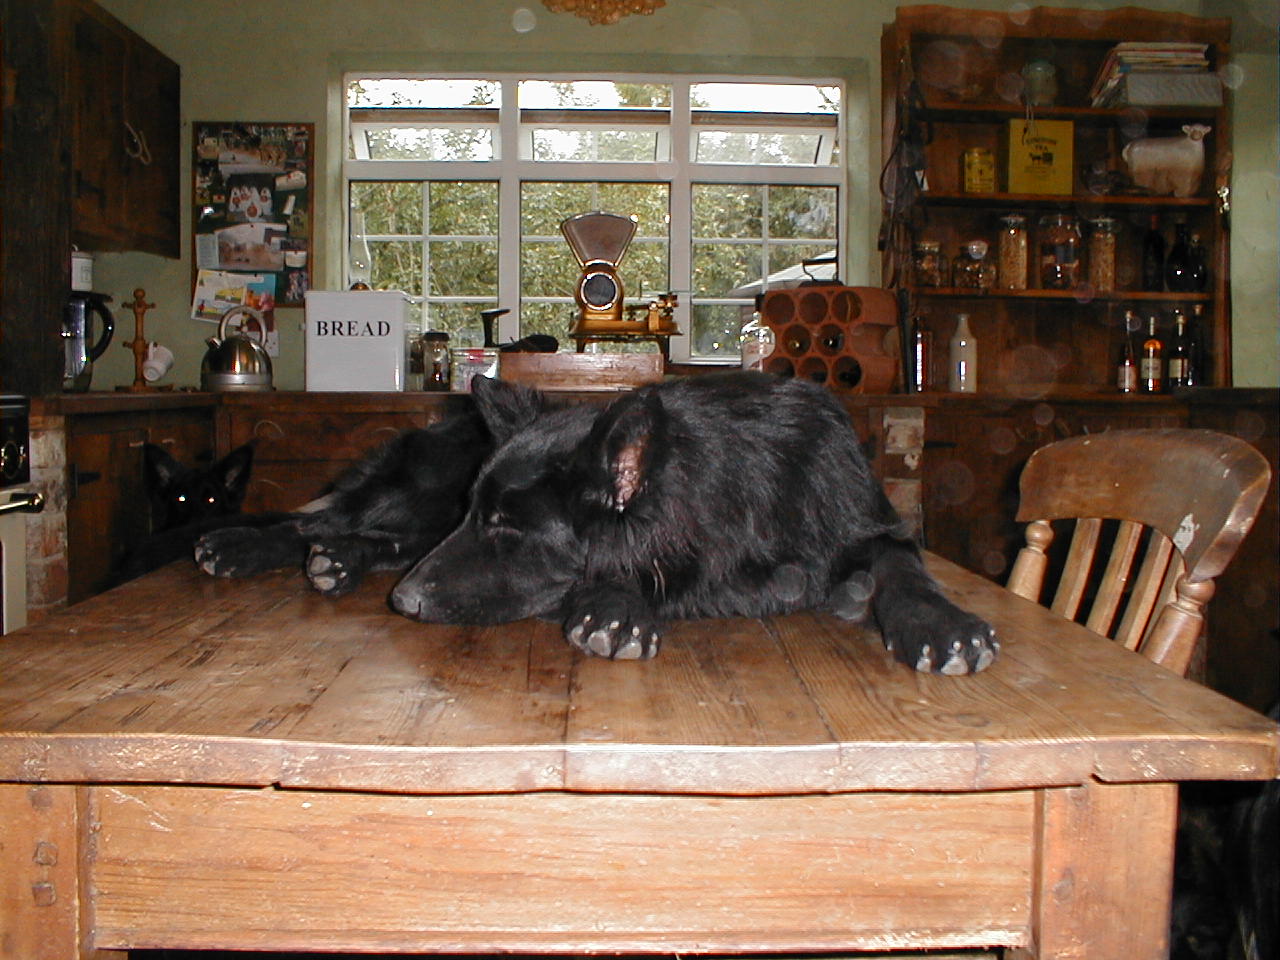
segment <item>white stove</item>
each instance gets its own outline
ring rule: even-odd
[[[26,567],[26,515],[44,509],[43,496],[29,489],[30,473],[29,401],[23,396],[0,394],[0,623],[3,634],[25,625],[27,612]]]

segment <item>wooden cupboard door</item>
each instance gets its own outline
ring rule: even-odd
[[[146,438],[145,429],[137,428],[79,435],[68,438],[68,492],[67,511],[68,603],[75,603],[107,588],[111,581],[111,572],[129,548],[147,534],[149,525],[149,507],[141,469],[141,447]]]
[[[130,244],[133,248],[173,258],[180,256],[179,136],[180,132],[180,71],[177,65],[153,48],[135,41],[129,44],[124,64],[122,132],[125,156],[124,200],[123,219],[132,237]]]
[[[72,118],[72,215],[74,239],[91,248],[115,248],[114,237],[121,222],[123,194],[124,154],[120,147],[123,121],[120,83],[121,65],[127,55],[128,39],[108,22],[79,7],[73,7],[69,71]]]

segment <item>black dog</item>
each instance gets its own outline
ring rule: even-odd
[[[853,620],[873,612],[888,648],[914,669],[960,675],[986,668],[999,650],[989,625],[947,601],[924,570],[917,549],[870,472],[846,413],[827,391],[808,382],[737,373],[692,377],[634,391],[603,409],[584,405],[552,408],[540,393],[498,381],[475,380],[473,396],[496,447],[477,477],[469,510],[461,525],[402,578],[390,596],[391,607],[406,616],[428,622],[495,623],[531,616],[561,618],[568,641],[583,652],[618,659],[645,659],[658,653],[662,622],[676,618],[767,615],[821,607]]]
[[[150,504],[150,534],[131,549],[112,573],[112,584],[126,581],[191,554],[192,545],[199,535],[218,526],[233,522],[248,522],[237,519],[246,493],[253,460],[253,448],[248,445],[237,448],[215,463],[205,467],[183,464],[158,445],[147,443],[142,447],[144,480]]]
[[[337,596],[353,590],[370,569],[403,569],[439,544],[460,523],[466,509],[468,491],[491,446],[486,428],[477,413],[468,411],[423,429],[407,431],[344,472],[325,495],[295,513],[245,517],[243,524],[209,532],[195,543],[195,558],[201,569],[214,576],[240,577],[301,563],[314,587],[326,595]]]

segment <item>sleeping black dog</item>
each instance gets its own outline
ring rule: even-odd
[[[211,574],[236,575],[290,562],[309,547],[308,575],[324,590],[337,566],[349,580],[372,566],[418,561],[391,592],[390,605],[405,616],[428,622],[495,623],[533,616],[561,619],[567,640],[582,652],[617,659],[644,659],[658,654],[663,622],[683,618],[766,615],[823,608],[850,620],[873,615],[896,658],[919,670],[961,675],[988,667],[999,649],[989,625],[943,598],[866,463],[845,411],[825,390],[807,382],[738,373],[691,377],[637,390],[605,406],[551,404],[543,394],[499,381],[474,380],[472,394],[489,441],[468,457],[455,441],[447,453],[435,446],[481,429],[470,415],[400,438],[400,450],[383,451],[339,492],[345,507],[328,501],[284,530],[219,531],[199,541],[196,560]],[[405,520],[417,527],[407,541],[397,531]],[[458,506],[466,488],[471,494],[464,516]],[[423,516],[440,519],[425,536]],[[352,510],[375,522],[352,520]]]

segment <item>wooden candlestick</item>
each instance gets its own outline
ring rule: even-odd
[[[160,389],[147,383],[143,374],[143,365],[146,359],[149,343],[145,336],[144,321],[145,313],[156,305],[145,301],[145,288],[136,288],[133,292],[134,301],[124,304],[133,311],[135,319],[135,329],[134,338],[130,341],[123,343],[123,347],[132,351],[134,356],[135,376],[133,383],[126,387],[118,387],[117,390],[131,392],[145,392]]]

